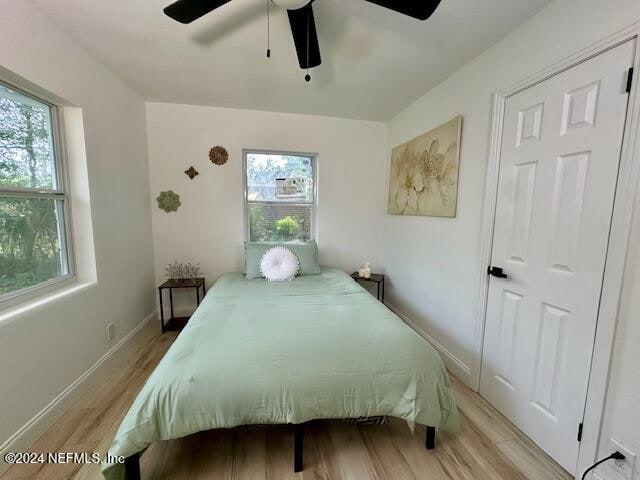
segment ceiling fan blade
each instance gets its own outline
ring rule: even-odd
[[[293,37],[299,62],[300,68],[305,69],[315,67],[321,64],[321,57],[313,11],[312,2],[304,7],[297,10],[288,10],[288,14]]]
[[[390,9],[397,12],[423,21],[429,18],[434,12],[440,4],[441,0],[371,0],[365,0],[371,3]]]
[[[164,8],[164,14],[181,23],[186,24],[190,23],[217,8],[231,1],[232,0],[179,0]]]

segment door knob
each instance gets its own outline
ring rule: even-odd
[[[508,278],[507,274],[503,272],[503,268],[499,267],[491,266],[488,269],[488,274],[495,277],[500,278]]]

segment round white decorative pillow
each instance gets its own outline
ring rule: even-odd
[[[280,246],[269,249],[262,257],[260,261],[260,272],[269,282],[276,282],[291,281],[297,276],[299,269],[299,261],[296,255],[291,250]]]

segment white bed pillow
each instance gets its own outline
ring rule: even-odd
[[[297,275],[299,271],[299,259],[290,249],[280,246],[269,249],[263,256],[260,261],[260,271],[263,277],[272,282],[292,281]]]

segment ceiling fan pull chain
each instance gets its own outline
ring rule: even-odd
[[[307,82],[311,82],[311,77],[309,73],[310,57],[310,11],[308,8],[307,13],[307,27],[306,31],[307,37],[307,47],[306,51],[307,57],[307,73],[305,77],[305,81]]]
[[[266,0],[267,4],[267,54],[267,58],[271,58],[270,39],[270,1],[272,0]]]

